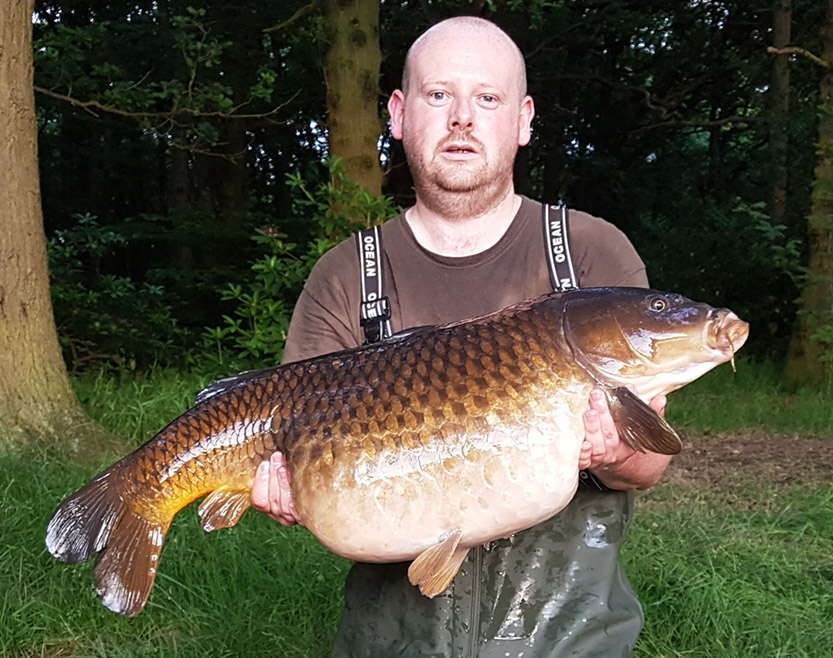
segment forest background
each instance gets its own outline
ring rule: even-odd
[[[495,20],[518,42],[529,64],[529,89],[537,108],[532,144],[521,150],[516,169],[517,190],[536,198],[588,211],[615,223],[630,237],[647,264],[652,285],[733,309],[754,327],[746,354],[786,359],[814,240],[808,221],[818,156],[821,79],[828,69],[810,55],[823,52],[826,3],[798,0],[769,7],[752,2],[412,2],[404,1],[239,3],[215,2],[67,2],[36,2],[34,46],[40,176],[55,318],[66,362],[71,371],[98,367],[137,368],[217,359],[224,368],[277,362],[291,308],[314,258],[357,226],[380,220],[413,201],[413,191],[400,145],[389,137],[384,108],[389,93],[398,86],[407,45],[431,23],[457,13],[476,13]],[[332,173],[331,155],[341,157],[341,171],[389,201],[366,195]]]

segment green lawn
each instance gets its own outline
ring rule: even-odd
[[[636,654],[647,657],[669,656],[728,657],[830,657],[833,642],[833,495],[831,487],[774,487],[749,479],[741,479],[732,491],[715,491],[712,487],[663,485],[639,496],[636,515],[624,551],[624,565],[645,609],[646,623]]]
[[[326,552],[302,529],[286,529],[250,511],[235,528],[205,535],[198,526],[195,507],[180,513],[169,533],[157,581],[146,610],[132,621],[105,610],[94,593],[90,565],[65,566],[49,556],[42,544],[45,526],[59,500],[89,478],[95,469],[66,462],[44,449],[35,454],[0,454],[0,656],[327,656],[340,610],[342,581],[349,563]],[[741,474],[730,485],[664,484],[638,496],[636,517],[623,555],[628,573],[643,603],[647,620],[637,654],[646,657],[828,657],[833,637],[833,487],[820,482],[779,487]],[[828,397],[818,392],[785,393],[778,388],[775,369],[741,362],[736,376],[727,368],[674,395],[669,405],[669,419],[691,434],[748,428],[833,437]],[[139,444],[187,406],[202,383],[197,377],[161,371],[152,375],[90,376],[76,381],[78,394],[92,415],[111,430]]]

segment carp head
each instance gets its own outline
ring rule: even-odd
[[[602,385],[608,387],[634,386],[643,401],[673,391],[696,379],[718,365],[731,360],[748,337],[749,326],[728,309],[711,307],[676,294],[636,288],[589,288],[566,294],[564,301],[563,325],[565,338],[579,364]]]

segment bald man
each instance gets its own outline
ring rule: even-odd
[[[436,24],[415,41],[408,53],[401,89],[394,91],[388,103],[393,138],[402,140],[415,186],[416,204],[382,226],[384,250],[382,264],[395,330],[459,320],[485,314],[552,290],[545,255],[540,204],[515,193],[512,173],[518,148],[529,143],[535,103],[526,92],[525,60],[515,43],[495,24],[476,17],[458,17]],[[620,442],[601,391],[592,392],[585,418],[585,437],[579,465],[586,477],[573,501],[557,516],[510,538],[472,549],[448,590],[430,600],[407,582],[407,564],[355,564],[345,585],[345,609],[335,642],[334,656],[434,656],[509,657],[630,655],[642,625],[642,611],[618,559],[632,507],[632,490],[649,487],[658,481],[671,458],[650,453],[636,453]],[[314,268],[295,308],[283,359],[290,362],[363,344],[365,338],[359,317],[361,273],[352,240],[329,251]],[[580,286],[648,286],[644,266],[626,237],[611,224],[581,212],[571,211],[570,244]],[[254,506],[287,526],[300,521],[292,503],[288,477],[280,454],[258,471],[253,497]],[[665,398],[653,400],[652,406],[662,414]]]

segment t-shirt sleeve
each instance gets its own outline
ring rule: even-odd
[[[301,293],[294,309],[288,332],[282,360],[284,363],[301,360],[336,351],[357,347],[362,341],[358,319],[359,309],[359,277],[358,262],[353,241],[349,239],[329,251],[316,263]]]
[[[570,217],[572,241],[575,245],[576,252],[573,257],[576,264],[580,287],[614,286],[619,287],[648,287],[648,280],[645,266],[632,244],[622,231],[609,222],[585,213],[571,211]]]

